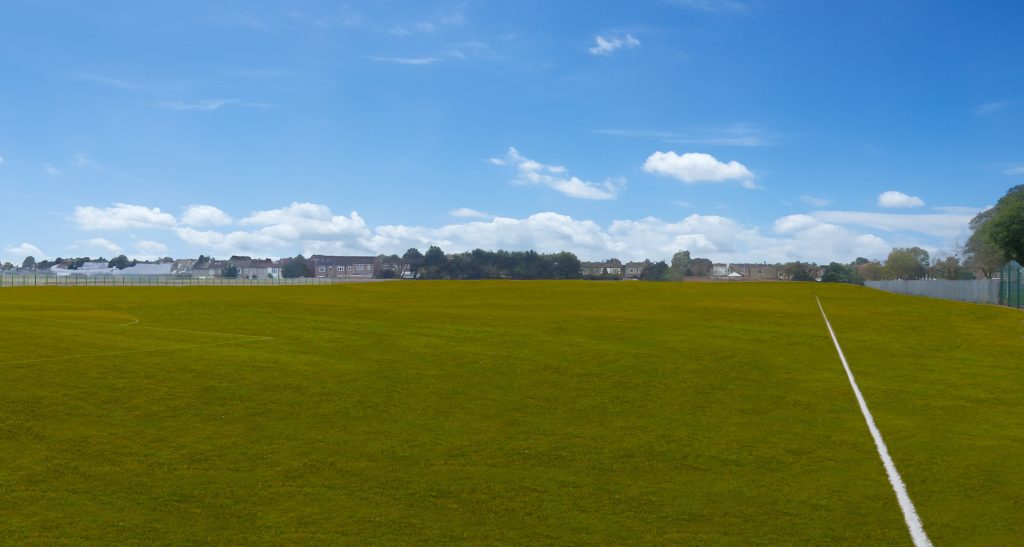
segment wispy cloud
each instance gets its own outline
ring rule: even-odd
[[[702,127],[681,131],[654,130],[649,129],[609,128],[593,130],[597,134],[629,138],[642,138],[655,139],[674,144],[720,146],[757,147],[774,145],[777,141],[779,136],[770,134],[752,124],[739,123],[717,127]]]
[[[640,46],[641,42],[630,34],[620,37],[610,37],[606,38],[599,35],[595,37],[595,45],[587,50],[593,55],[608,56],[620,49],[625,48],[634,48]]]
[[[817,197],[809,195],[801,195],[799,199],[802,202],[813,207],[825,207],[831,204],[831,200],[825,198]]]
[[[83,153],[75,153],[72,159],[72,163],[75,167],[84,168],[94,168],[92,169],[100,168],[100,165],[92,159],[87,155]]]
[[[463,10],[459,9],[451,11],[439,13],[431,17],[422,19],[411,23],[396,25],[389,30],[390,33],[397,36],[406,36],[418,33],[432,33],[451,28],[462,26],[466,21],[466,17]]]
[[[493,165],[506,166],[510,165],[516,167],[519,177],[514,181],[520,184],[539,185],[546,186],[567,196],[580,199],[597,200],[615,200],[624,181],[607,180],[601,183],[585,181],[573,176],[568,176],[568,170],[565,166],[544,164],[522,156],[514,147],[510,147],[504,158],[493,158],[489,160]]]
[[[49,176],[54,177],[58,177],[63,175],[63,171],[57,168],[50,164],[44,164],[42,168],[45,173]]]
[[[738,0],[668,0],[671,4],[685,8],[711,13],[740,13],[745,12],[748,8],[747,4]]]
[[[1001,101],[997,101],[981,104],[974,109],[975,114],[986,116],[987,115],[991,115],[1004,109],[1009,105],[1008,101],[1003,100]]]
[[[80,79],[89,81],[110,87],[126,90],[142,90],[148,87],[137,82],[122,79],[103,75],[87,73],[75,73],[74,76]]]
[[[180,102],[174,101],[157,103],[157,106],[168,109],[183,111],[214,111],[228,106],[232,106],[256,108],[273,108],[275,105],[268,103],[245,102],[238,99],[212,99],[189,102]]]
[[[80,250],[99,250],[116,254],[122,252],[122,247],[111,241],[105,238],[98,237],[76,242],[72,247],[73,249]]]
[[[440,59],[436,57],[402,57],[380,56],[369,56],[368,59],[373,61],[400,65],[421,66],[431,65],[440,61]]]
[[[1009,175],[1024,175],[1024,164],[1016,165],[1008,167],[1004,169],[1003,173]]]
[[[27,242],[22,244],[8,246],[4,248],[5,252],[14,257],[24,258],[30,256],[37,259],[46,259],[47,255],[37,246]]]

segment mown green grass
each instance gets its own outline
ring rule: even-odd
[[[910,543],[899,509],[813,298],[819,294],[929,534],[938,542],[1010,544],[1024,532],[1024,393],[1021,370],[1024,316],[1015,310],[895,296],[856,287],[809,284],[676,284],[549,282],[399,282],[318,287],[40,288],[0,290],[0,538],[7,542],[138,543]]]

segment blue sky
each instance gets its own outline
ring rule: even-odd
[[[105,2],[10,1],[5,2],[0,32],[0,259],[126,254],[137,257],[249,254],[274,257],[306,253],[400,253],[409,247],[570,250],[585,258],[666,259],[679,248],[720,261],[851,260],[857,256],[882,258],[892,246],[920,245],[938,254],[967,239],[967,220],[1024,179],[1023,2],[680,0],[517,2]]]

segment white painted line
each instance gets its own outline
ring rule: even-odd
[[[905,485],[889,453],[886,445],[867,406],[866,402],[858,386],[820,301],[816,294],[815,298],[846,373],[870,432],[874,440],[876,447],[896,496],[914,545],[918,547],[932,546],[908,493]]]

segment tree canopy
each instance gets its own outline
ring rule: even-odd
[[[973,232],[967,246],[972,255],[980,255],[985,265],[992,265],[987,261],[1001,258],[1004,263],[1008,258],[1024,263],[1024,185],[1017,185],[1007,191],[994,207],[980,213],[972,220],[970,226]]]

